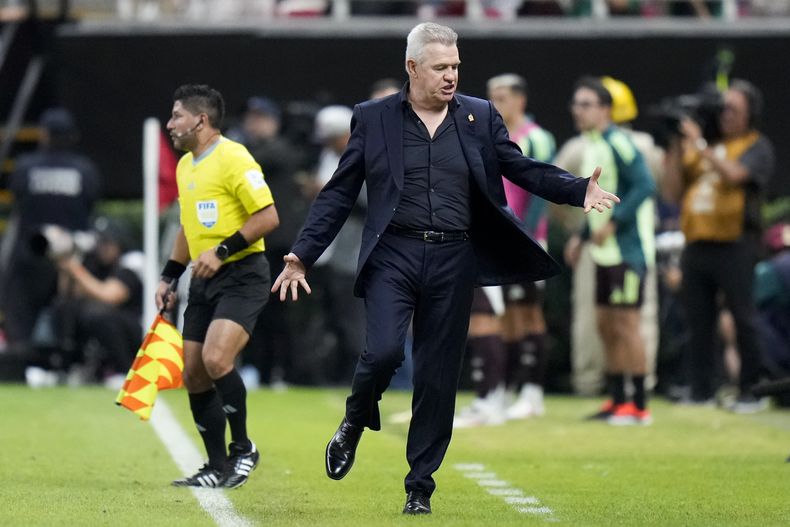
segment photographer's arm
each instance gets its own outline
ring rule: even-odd
[[[666,201],[672,203],[678,203],[681,199],[684,191],[683,174],[683,147],[680,138],[671,138],[666,153],[665,159],[664,176],[662,180],[660,189],[662,197]]]
[[[732,185],[739,185],[748,181],[749,177],[749,172],[746,166],[736,160],[729,160],[717,155],[716,149],[710,147],[702,134],[702,130],[699,124],[690,119],[686,118],[681,122],[680,129],[683,135],[683,148],[689,150],[696,151],[698,156],[709,161],[713,169],[728,183]]]
[[[699,153],[701,156],[709,161],[716,172],[719,173],[726,182],[732,185],[740,185],[746,183],[749,179],[750,175],[748,169],[737,160],[730,160],[718,157],[711,148],[707,148]]]
[[[121,281],[116,278],[109,278],[106,280],[99,280],[86,269],[76,257],[69,257],[59,262],[61,269],[71,277],[83,293],[87,297],[109,305],[119,305],[126,301],[129,297],[130,292],[128,287]]]

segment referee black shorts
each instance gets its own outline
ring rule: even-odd
[[[269,265],[262,251],[250,255],[240,260],[223,265],[217,273],[209,279],[193,278],[190,285],[187,306],[184,316],[183,336],[185,340],[204,342],[209,325],[213,320],[228,319],[241,325],[247,333],[251,335],[259,315],[266,304],[270,295],[270,274]]]

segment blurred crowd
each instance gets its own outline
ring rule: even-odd
[[[605,171],[619,173],[614,190],[624,198],[604,224],[587,223],[582,215],[523,196],[508,203],[537,239],[573,270],[570,293],[547,283],[481,289],[471,318],[468,361],[461,383],[477,393],[473,405],[460,411],[457,426],[489,424],[543,414],[543,389],[571,389],[582,395],[608,394],[611,404],[633,404],[645,411],[646,392],[656,391],[685,404],[721,404],[739,413],[757,411],[766,405],[750,391],[763,379],[790,376],[790,217],[762,218],[763,193],[775,170],[773,145],[759,130],[766,114],[759,88],[741,79],[704,87],[690,97],[666,99],[661,111],[663,128],[651,134],[630,128],[640,109],[628,84],[610,77],[585,78],[569,89],[568,117],[580,133],[557,146],[526,108],[550,111],[529,98],[528,80],[511,72],[490,79],[487,96],[502,115],[512,138],[528,156],[557,164],[575,174],[590,174],[589,164],[604,159]],[[9,186],[15,197],[12,221],[0,251],[4,347],[24,356],[30,385],[96,382],[117,386],[135,355],[143,332],[141,255],[135,226],[96,213],[101,177],[91,161],[79,154],[77,123],[67,109],[55,108],[41,114],[43,137],[39,150],[19,159]],[[311,271],[312,294],[302,303],[268,302],[243,357],[243,376],[248,385],[347,385],[364,344],[364,304],[351,294],[367,202],[365,188],[341,233]],[[229,138],[244,144],[262,167],[277,204],[281,226],[265,241],[272,272],[278,274],[316,194],[331,177],[350,136],[351,108],[332,104],[280,102],[252,93],[223,132]],[[160,159],[163,239],[178,220],[173,171],[177,156],[163,135]],[[400,92],[402,82],[384,78],[370,86],[371,99]],[[601,276],[600,268],[616,253],[626,265],[623,277]],[[567,337],[570,341],[568,372],[549,367]],[[393,387],[409,388],[410,368],[408,359],[393,382]],[[639,238],[638,258],[629,242]],[[608,284],[607,299],[601,300],[602,284]],[[612,406],[601,411],[612,417]],[[557,314],[556,305],[569,306]]]
[[[199,20],[206,16],[210,8],[213,20],[221,19],[225,20],[280,17],[359,16],[417,16],[422,18],[475,16],[496,19],[539,16],[605,17],[691,17],[732,19],[753,16],[755,17],[790,15],[790,2],[786,0],[481,0],[477,1],[459,0],[227,0],[210,2],[206,0],[171,0],[166,2],[139,0],[117,0],[117,15],[124,19],[138,18],[152,20],[163,15],[182,16],[189,19]]]

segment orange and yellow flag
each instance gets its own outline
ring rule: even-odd
[[[174,325],[163,317],[160,312],[153,323],[139,349],[115,402],[137,414],[143,420],[149,420],[156,397],[159,390],[172,389],[183,386],[182,374],[184,365],[183,358],[183,338]]]

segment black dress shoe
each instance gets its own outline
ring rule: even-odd
[[[431,514],[430,498],[429,495],[419,491],[410,491],[407,495],[406,503],[403,510],[403,514],[417,515],[420,514]]]
[[[336,432],[327,445],[325,459],[327,476],[334,480],[340,480],[348,473],[352,466],[355,458],[355,452],[362,433],[365,428],[350,424],[344,418]]]

